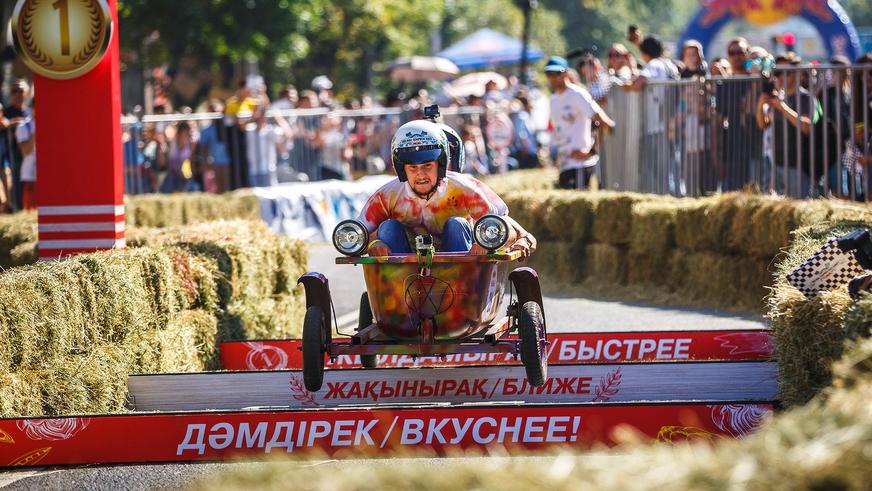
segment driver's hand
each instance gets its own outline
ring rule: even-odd
[[[535,249],[531,240],[526,236],[524,236],[515,241],[515,243],[511,246],[510,251],[520,251],[522,254],[522,258],[528,258],[532,253]]]
[[[390,255],[391,251],[387,244],[380,240],[375,240],[369,247],[368,252],[369,256],[386,256]]]

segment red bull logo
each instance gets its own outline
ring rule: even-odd
[[[805,11],[827,22],[832,21],[832,13],[826,0],[701,0],[701,5],[706,11],[702,19],[702,26],[708,26],[728,15],[737,18],[743,18],[752,24],[761,25],[769,25],[800,14]]]

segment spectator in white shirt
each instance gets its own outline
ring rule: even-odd
[[[599,161],[591,128],[595,122],[613,129],[615,124],[584,88],[568,82],[568,64],[562,57],[552,56],[544,68],[553,92],[551,96],[551,118],[554,129],[554,140],[558,148],[557,161],[560,171],[559,184],[561,188],[572,189],[586,189]]]

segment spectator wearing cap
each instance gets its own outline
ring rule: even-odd
[[[557,147],[557,162],[560,169],[559,182],[560,187],[566,189],[586,189],[596,170],[599,158],[596,152],[592,129],[594,121],[613,129],[615,124],[584,88],[568,82],[568,63],[563,57],[551,56],[544,69],[552,92],[550,101],[551,109],[551,120],[555,131],[554,140]]]
[[[332,107],[334,104],[332,88],[333,90],[333,82],[325,75],[318,75],[312,81],[312,88],[316,93],[321,106]]]

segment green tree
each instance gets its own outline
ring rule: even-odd
[[[569,47],[597,47],[602,54],[609,45],[615,42],[625,42],[627,27],[631,24],[638,25],[644,34],[654,34],[666,38],[677,38],[692,14],[700,6],[696,0],[577,0],[573,1],[553,0],[543,0],[544,4],[558,13],[564,21],[562,33]]]
[[[400,56],[430,54],[432,37],[441,28],[448,41],[454,41],[483,27],[489,27],[520,38],[523,22],[522,12],[512,0],[495,0],[488,2],[468,0],[190,0],[119,0],[119,28],[121,44],[144,67],[167,65],[170,73],[205,71],[226,88],[240,75],[239,65],[255,59],[261,72],[273,88],[290,81],[306,89],[314,76],[324,74],[333,80],[338,94],[351,97],[373,89],[382,92],[391,86],[380,69],[388,62]],[[562,22],[557,12],[541,7],[534,12],[531,42],[548,53],[563,52],[566,46],[561,35]],[[179,102],[192,103],[202,99],[210,88],[208,82],[193,96],[188,94]]]

